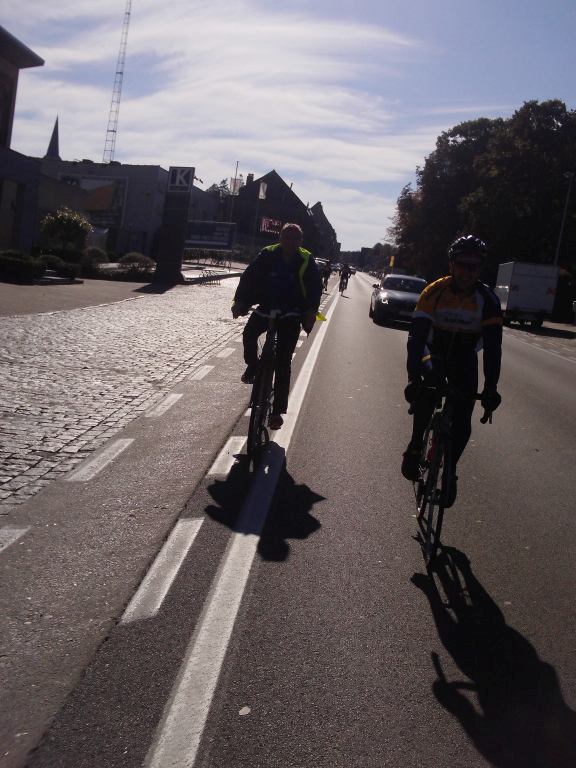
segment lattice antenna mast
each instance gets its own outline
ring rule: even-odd
[[[107,163],[111,162],[114,158],[115,146],[116,140],[120,105],[126,55],[128,32],[130,21],[132,0],[127,0],[124,16],[121,40],[116,67],[115,77],[110,109],[102,162]]]

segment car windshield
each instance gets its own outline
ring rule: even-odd
[[[403,292],[416,293],[420,294],[426,284],[425,280],[417,279],[413,279],[402,277],[388,277],[383,281],[382,286],[383,289],[392,290]]]

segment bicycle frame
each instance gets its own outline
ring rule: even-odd
[[[273,310],[267,315],[260,314],[268,318],[269,322],[266,336],[259,359],[250,401],[251,410],[247,444],[248,457],[256,462],[262,449],[269,442],[268,421],[272,409],[275,371],[276,363],[276,349],[278,322],[285,317],[295,317],[301,314],[296,312],[283,313],[279,310]]]
[[[420,538],[427,567],[430,567],[439,549],[445,502],[453,478],[452,455],[452,428],[454,416],[453,401],[455,397],[466,396],[449,386],[428,387],[435,393],[434,409],[425,433],[420,464],[420,476],[415,485],[418,510],[417,518],[420,529]],[[484,424],[492,416],[486,410],[481,420]],[[482,395],[474,394],[473,399],[480,399]]]

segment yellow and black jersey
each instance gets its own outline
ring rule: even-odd
[[[408,370],[410,379],[416,377],[426,353],[442,358],[466,356],[466,360],[470,360],[469,356],[484,347],[484,365],[486,378],[495,385],[499,376],[503,319],[499,299],[489,287],[479,281],[472,291],[464,293],[456,290],[451,276],[446,276],[428,285],[419,297],[413,316],[408,342]]]
[[[430,321],[431,325],[429,341],[433,343],[435,331],[445,332],[436,335],[457,334],[459,343],[465,342],[468,336],[468,343],[476,341],[476,349],[480,348],[484,328],[491,325],[502,325],[502,314],[498,298],[488,286],[478,283],[474,291],[466,294],[454,290],[452,276],[446,276],[428,285],[421,294],[414,313],[414,317]]]

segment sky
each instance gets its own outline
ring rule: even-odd
[[[437,135],[462,121],[483,117],[508,117],[527,100],[560,98],[572,109],[576,108],[576,2],[572,0],[386,0],[295,0],[288,3],[266,0],[133,0],[115,158],[126,163],[194,166],[205,187],[232,175],[239,160],[239,173],[261,175],[275,168],[306,204],[321,201],[345,251],[387,240],[398,194],[434,148]],[[45,155],[56,115],[60,115],[60,156],[69,160],[86,158],[101,161],[126,0],[2,0],[2,24],[45,60],[45,67],[21,71],[11,148],[36,157]]]

